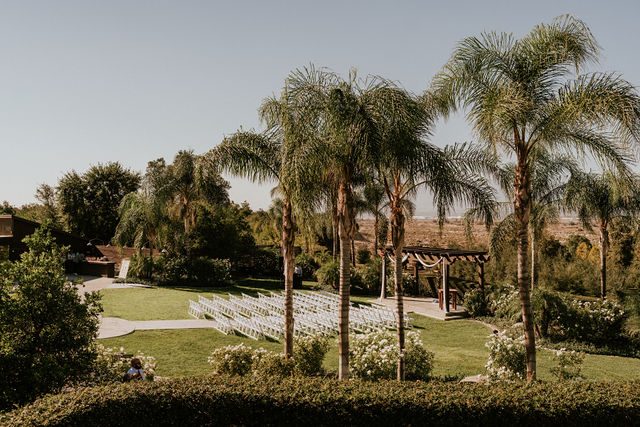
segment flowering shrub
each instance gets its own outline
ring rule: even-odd
[[[598,301],[579,301],[574,299],[567,302],[567,313],[563,316],[559,316],[560,325],[564,333],[567,337],[583,340],[592,341],[606,341],[611,340],[619,336],[623,329],[623,324],[626,318],[626,314],[620,305],[615,302],[610,300]]]
[[[513,285],[508,285],[503,288],[499,297],[491,302],[490,307],[495,316],[497,317],[504,318],[516,322],[520,321],[521,317],[520,304],[518,291]]]
[[[581,373],[582,365],[585,357],[583,353],[573,351],[568,351],[563,348],[554,352],[553,360],[557,363],[557,366],[552,368],[551,371],[559,380],[567,380],[579,378]]]
[[[296,370],[303,375],[315,375],[323,372],[322,364],[325,356],[330,347],[328,339],[321,335],[315,335],[307,337],[296,337],[294,341],[294,355]]]
[[[124,373],[128,371],[132,357],[127,355],[123,347],[119,349],[105,347],[101,344],[97,344],[95,349],[96,353],[96,358],[92,369],[89,376],[90,383],[102,383],[121,382]],[[145,355],[139,351],[134,357],[140,359],[147,380],[153,381],[157,364],[155,357]]]
[[[291,376],[295,368],[295,364],[294,360],[285,358],[283,354],[276,353],[265,350],[264,348],[255,349],[240,343],[239,345],[222,347],[214,350],[208,360],[213,367],[215,372],[222,374],[243,376],[250,373],[256,376]]]
[[[524,337],[513,338],[504,331],[497,334],[493,334],[489,336],[489,340],[485,345],[489,350],[489,358],[485,366],[486,373],[490,381],[511,381],[523,379],[526,371],[526,351],[524,343]]]
[[[368,380],[385,379],[392,379],[396,377],[398,360],[400,356],[394,333],[386,332],[376,332],[354,336],[350,352],[350,366],[353,376]],[[406,379],[426,379],[430,374],[433,364],[433,353],[426,350],[417,332],[408,332],[406,336],[405,353]]]
[[[214,371],[221,374],[236,375],[244,376],[251,371],[254,359],[254,350],[250,347],[246,346],[242,343],[233,347],[231,345],[219,348],[214,350],[208,360],[208,361],[213,367]]]

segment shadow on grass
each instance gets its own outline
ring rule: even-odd
[[[257,298],[258,293],[279,292],[284,291],[284,283],[281,279],[275,278],[264,278],[246,277],[235,279],[235,284],[230,286],[219,287],[187,285],[165,285],[161,288],[197,293],[195,294],[210,293],[217,294],[223,296],[228,294],[239,296],[243,293]],[[303,282],[302,287],[296,287],[296,290],[313,290],[317,288],[316,282]]]

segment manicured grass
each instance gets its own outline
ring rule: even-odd
[[[214,329],[185,329],[183,330],[162,330],[138,331],[124,336],[99,340],[98,342],[108,347],[124,348],[127,353],[136,353],[140,351],[157,359],[157,375],[162,376],[176,377],[189,376],[197,376],[211,373],[208,357],[213,349],[228,345],[236,345],[242,343],[256,348],[261,347],[273,351],[282,351],[282,343],[262,340],[258,342],[235,335],[225,335]]]
[[[282,343],[270,341],[258,341],[236,336],[227,336],[211,329],[139,331],[126,336],[100,340],[105,345],[111,347],[124,347],[127,352],[141,351],[158,358],[158,376],[189,376],[210,373],[207,358],[213,349],[223,346],[244,343],[255,348],[261,347],[274,351],[282,351]],[[153,288],[111,289],[103,291],[104,316],[119,317],[131,320],[160,320],[189,318],[187,311],[189,299],[197,299],[198,293],[208,297],[213,293],[225,296],[229,293],[236,295],[243,293],[255,296],[259,292],[280,291],[282,286],[278,279],[244,279],[234,286],[223,288],[158,287]],[[419,332],[426,347],[435,353],[434,375],[439,377],[475,375],[482,372],[489,353],[484,345],[491,330],[482,324],[471,320],[441,321],[413,314],[414,330]],[[582,375],[588,380],[611,380],[640,378],[640,359],[595,355],[586,355]],[[538,375],[540,379],[553,379],[551,369],[554,365],[551,352],[542,350],[538,353]],[[324,363],[326,370],[337,371],[338,363],[338,351],[335,339]],[[369,298],[356,296],[351,299],[355,302],[364,302]],[[306,281],[305,288],[312,289],[315,283]]]
[[[271,291],[278,292],[283,290],[283,284],[278,279],[254,278],[247,278],[239,281],[236,285],[222,288],[202,287],[160,287],[140,288],[106,289],[101,291],[104,310],[103,317],[116,317],[131,320],[162,320],[185,319],[191,318],[188,314],[189,300],[197,300],[199,294],[209,298],[213,293],[225,297],[230,294],[239,296],[243,293],[254,296],[259,292],[267,294]],[[303,289],[313,289],[315,282],[303,282]]]

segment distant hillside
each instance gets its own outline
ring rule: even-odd
[[[441,235],[439,230],[437,220],[433,219],[414,219],[407,222],[406,245],[418,245],[444,247],[454,244],[462,246],[469,246],[465,236],[463,221],[459,218],[452,218],[447,220]],[[595,244],[598,240],[597,234],[586,231],[577,220],[563,219],[559,223],[550,226],[548,232],[553,235],[563,243],[570,234],[581,234],[588,238]],[[472,246],[481,246],[486,247],[488,243],[488,232],[483,224],[476,224],[473,228],[473,234],[474,240]],[[359,219],[358,223],[360,232],[367,241],[373,242],[373,219]]]

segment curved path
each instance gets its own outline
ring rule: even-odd
[[[112,317],[101,317],[99,326],[98,339],[115,337],[129,334],[137,330],[185,329],[206,328],[215,328],[216,322],[212,320],[198,319],[163,320],[133,321]],[[144,285],[125,283],[113,283],[115,279],[89,276],[83,276],[84,281],[82,285],[78,285],[78,292],[82,295],[87,292],[98,291],[104,289],[144,287],[149,287]],[[72,279],[78,277],[73,275]]]
[[[202,319],[159,320],[139,321],[131,321],[123,319],[111,317],[101,318],[98,335],[98,339],[115,337],[129,334],[137,330],[184,329],[215,328],[215,321]]]

